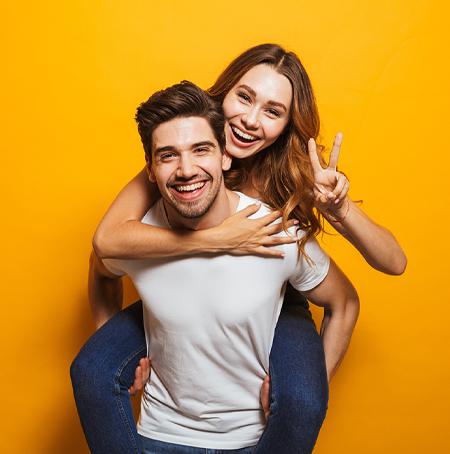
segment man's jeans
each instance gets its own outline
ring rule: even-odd
[[[217,449],[201,448],[170,443],[154,440],[146,437],[140,436],[143,448],[142,454],[250,454],[254,453],[254,447],[250,447],[238,449],[227,450]]]
[[[141,452],[141,442],[137,433],[128,390],[134,380],[134,374],[140,358],[147,355],[142,313],[142,304],[138,302],[123,310],[104,325],[87,341],[71,365],[71,376],[79,417],[92,454],[137,454]],[[285,302],[275,332],[270,358],[271,412],[266,428],[255,449],[255,454],[308,454],[312,451],[326,413],[328,398],[328,387],[322,342],[306,309],[301,304],[289,304]],[[302,298],[294,294],[289,299]]]

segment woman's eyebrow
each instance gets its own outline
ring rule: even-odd
[[[267,104],[272,105],[270,106],[278,107],[284,110],[284,111],[288,111],[287,110],[286,106],[282,103],[270,100],[271,101],[267,101]]]
[[[243,88],[249,92],[253,97],[256,97],[256,92],[249,86],[245,84],[242,84],[237,87],[239,88]]]
[[[282,109],[286,112],[287,112],[287,110],[286,106],[282,103],[270,100],[265,103],[272,106],[281,108]],[[254,98],[255,96],[256,98],[257,94],[254,89],[253,89],[249,86],[245,84],[242,84],[238,86],[238,88],[242,88],[249,92]]]

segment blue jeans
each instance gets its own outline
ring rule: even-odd
[[[146,349],[141,302],[137,302],[120,312],[94,333],[82,348],[72,364],[70,370],[75,399],[81,423],[92,454],[138,454],[142,451],[141,441],[137,433],[128,389],[134,381],[134,373],[140,358],[146,356]],[[257,454],[308,454],[312,452],[326,413],[328,398],[328,387],[322,343],[302,297],[289,286],[276,328],[270,358],[270,405],[271,413],[265,430],[254,451]]]
[[[143,447],[142,454],[252,454],[254,451],[254,447],[228,450],[217,449],[201,448],[170,443],[155,440],[141,436],[142,445]]]

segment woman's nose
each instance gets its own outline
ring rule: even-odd
[[[242,116],[242,121],[245,127],[249,129],[257,129],[259,126],[259,122],[258,113],[257,109],[251,109]]]

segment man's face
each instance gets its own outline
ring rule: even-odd
[[[197,218],[202,216],[209,210],[221,188],[224,188],[222,183],[223,179],[222,172],[229,169],[232,160],[221,151],[213,132],[207,120],[200,117],[180,117],[159,125],[152,133],[152,161],[149,174],[150,179],[157,184],[162,197],[170,205],[182,216],[186,218]]]

